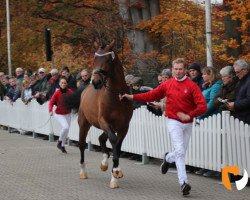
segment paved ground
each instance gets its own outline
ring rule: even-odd
[[[120,189],[109,189],[110,172],[100,172],[99,167],[102,155],[98,152],[92,152],[86,151],[86,157],[89,180],[79,180],[79,149],[73,146],[67,147],[68,153],[67,155],[60,153],[56,146],[56,142],[49,142],[38,138],[34,139],[30,136],[13,133],[9,133],[0,129],[0,200],[89,200],[148,200],[174,200],[185,198],[181,195],[179,186],[177,183],[177,177],[175,173],[168,173],[162,176],[159,171],[160,162],[155,161],[147,165],[141,165],[127,159],[121,159],[120,163],[125,177],[119,181]],[[223,185],[218,184],[218,180],[207,178],[192,174],[189,174],[189,180],[192,186],[191,194],[188,199],[216,200],[227,199],[242,200],[250,199],[250,188],[248,187],[240,191],[235,190],[232,192],[226,190]]]

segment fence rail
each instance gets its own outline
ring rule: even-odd
[[[186,157],[186,163],[189,165],[219,171],[225,166],[230,165],[238,166],[240,169],[240,173],[242,176],[245,168],[250,173],[250,126],[230,116],[229,112],[224,112],[221,114],[215,115],[193,123],[193,131]],[[170,139],[167,129],[167,118],[163,116],[156,116],[148,111],[144,106],[134,111],[127,136],[124,140],[122,147],[122,151],[150,156],[161,159],[164,153],[172,150]],[[0,101],[0,124],[6,126],[26,131],[48,135],[52,134],[59,136],[60,126],[52,117],[50,118],[48,111],[48,102],[40,106],[35,100],[25,106],[19,99],[12,105],[7,101]],[[69,140],[79,141],[79,128],[77,122],[77,115],[73,115],[71,121],[71,125],[69,133]],[[98,137],[102,131],[93,127],[91,127],[86,141],[95,145],[99,145]],[[107,146],[112,147],[109,143]]]

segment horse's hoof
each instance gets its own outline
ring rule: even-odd
[[[100,168],[102,171],[107,171],[108,167],[108,165],[104,165],[102,164],[101,163]]]
[[[87,173],[80,173],[80,179],[88,179],[88,177]]]
[[[110,184],[110,188],[112,189],[119,188],[118,182],[116,181],[111,181]]]
[[[118,179],[123,177],[123,175],[122,171],[113,171],[112,174],[114,177],[115,178],[117,178]]]

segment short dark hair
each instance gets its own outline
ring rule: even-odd
[[[67,71],[69,74],[70,71],[68,67],[69,66],[64,65],[62,71]]]

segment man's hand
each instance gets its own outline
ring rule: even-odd
[[[120,95],[122,94],[119,94],[119,98],[121,102],[123,99],[133,100],[133,95],[126,94]]]
[[[36,98],[36,99],[40,97],[40,92],[38,92],[32,97],[35,98]]]
[[[52,111],[48,113],[50,114],[48,115],[53,116],[53,111]]]
[[[234,102],[228,102],[227,104],[228,110],[233,111],[234,109]]]
[[[182,112],[178,112],[177,115],[181,121],[189,121],[191,118],[189,115],[185,114]]]

